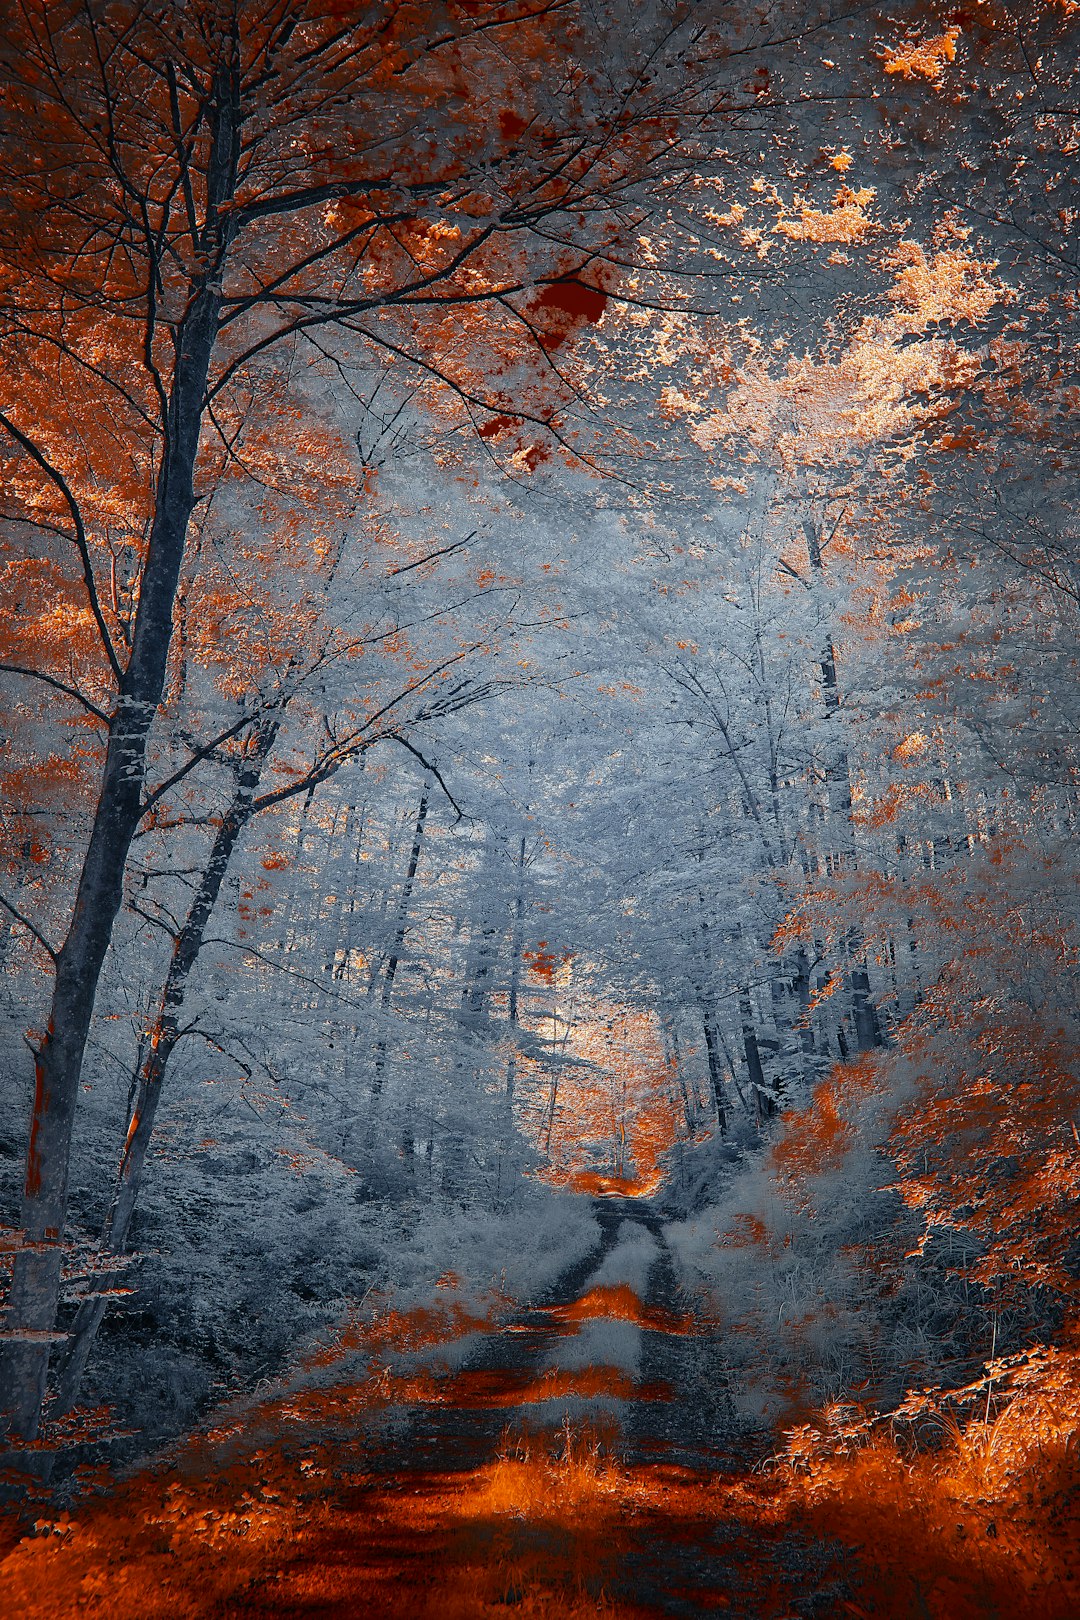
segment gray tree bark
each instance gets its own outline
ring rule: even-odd
[[[184,924],[177,936],[155,1019],[143,1038],[129,1103],[128,1123],[111,1202],[102,1233],[102,1253],[123,1255],[142,1182],[167,1065],[183,1033],[179,1022],[188,984],[204,940],[206,928],[238,842],[253,813],[254,795],[281,722],[275,719],[261,723],[239,768],[235,792],[216,834],[204,873]],[[112,1290],[121,1286],[124,1274],[119,1270],[99,1278],[99,1288],[79,1306],[57,1368],[58,1389],[48,1415],[61,1416],[75,1404],[88,1360]]]

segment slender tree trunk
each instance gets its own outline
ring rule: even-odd
[[[853,1019],[859,1051],[867,1051],[882,1044],[881,1032],[872,999],[863,938],[860,929],[853,928],[848,931],[847,946],[851,966],[848,975]],[[843,831],[843,849],[840,855],[840,867],[855,864],[851,779],[849,757],[839,729],[825,770],[831,809]],[[839,726],[840,697],[834,644],[831,635],[826,634],[820,657],[823,697],[827,717]],[[808,517],[803,524],[811,570],[820,578],[825,573],[819,536],[814,521]]]
[[[129,1107],[128,1126],[117,1172],[112,1201],[102,1232],[102,1251],[117,1256],[124,1252],[141,1185],[167,1065],[182,1033],[179,1021],[189,981],[203,943],[204,934],[239,839],[251,816],[255,792],[281,723],[275,719],[264,722],[256,730],[239,769],[235,793],[217,831],[203,876],[186,920],[175,941],[171,961],[154,1023],[143,1037]],[[58,1365],[58,1392],[48,1415],[63,1415],[75,1404],[92,1346],[107,1306],[108,1293],[121,1285],[121,1273],[110,1273],[101,1279],[100,1289],[80,1305]]]
[[[67,1215],[71,1143],[84,1054],[103,965],[123,895],[124,874],[130,846],[141,819],[147,739],[164,688],[176,591],[194,499],[193,481],[210,358],[216,338],[219,294],[204,286],[178,333],[178,359],[167,419],[164,452],[130,658],[110,725],[99,799],[78,885],[70,928],[56,959],[53,997],[44,1038],[35,1051],[35,1091],[22,1202],[22,1245],[16,1254],[5,1327],[0,1389],[10,1434],[25,1441],[37,1437],[59,1297],[63,1239]]]
[[[706,914],[706,900],[704,890],[698,890],[698,896],[704,977],[704,982],[698,986],[697,999],[702,1018],[711,1093],[716,1113],[718,1134],[727,1135],[728,1117],[723,1095],[723,1073],[720,1063],[720,1037],[711,995],[714,976],[714,959],[711,930]],[[698,848],[698,860],[704,859],[704,844]]]
[[[867,1051],[881,1046],[883,1041],[880,1022],[873,1002],[868,971],[864,960],[852,967],[850,975],[852,1006],[857,1042],[860,1051]],[[862,945],[861,935],[852,934],[852,948]]]
[[[798,1032],[803,1053],[808,1056],[813,1055],[815,1050],[814,1033],[811,1020],[810,995],[810,964],[805,948],[801,946],[795,951],[793,987],[798,1009]]]
[[[280,914],[280,935],[283,948],[287,951],[300,947],[300,883],[292,882]],[[290,863],[293,870],[297,875],[303,872],[309,837],[312,810],[319,784],[313,783],[304,794],[296,826],[296,847]],[[310,908],[311,888],[309,884],[304,892]]]
[[[558,1093],[558,1077],[557,1072],[553,1072],[550,1079],[548,1100],[545,1117],[542,1123],[537,1144],[550,1156],[552,1134],[557,1105]]]
[[[332,978],[338,982],[351,980],[351,960],[357,888],[364,838],[364,809],[350,803],[346,820],[345,839],[348,846],[352,851],[352,869],[347,902],[338,909],[339,925],[337,942],[335,947]]]
[[[763,1117],[770,1117],[776,1113],[776,1103],[766,1084],[754,1022],[752,1005],[748,986],[740,989],[739,1002],[742,1040],[749,1082],[755,1101],[755,1115],[759,1126]]]
[[[685,1136],[691,1136],[696,1128],[698,1109],[696,1086],[691,1094],[683,1069],[678,1031],[673,1017],[668,1011],[661,1015],[665,1062],[668,1070],[674,1077],[683,1109]],[[673,1099],[675,1094],[673,1086],[672,1091]]]
[[[487,923],[480,929],[478,944],[462,993],[459,1021],[463,1028],[472,1031],[478,1031],[486,1019],[488,998],[498,955],[499,931],[494,923]]]
[[[783,1101],[788,1089],[788,1082],[796,1065],[794,1055],[793,1027],[797,1020],[795,993],[791,975],[783,960],[770,953],[767,957],[770,997],[776,1034],[776,1056],[777,1064],[775,1082],[778,1098]]]
[[[99,799],[77,888],[71,924],[56,959],[53,996],[45,1034],[35,1052],[35,1089],[22,1204],[22,1246],[16,1254],[5,1324],[0,1390],[9,1435],[24,1441],[38,1436],[59,1297],[63,1238],[67,1215],[71,1144],[84,1055],[103,965],[122,898],[127,855],[141,818],[148,734],[164,691],[179,578],[195,498],[194,481],[210,364],[218,333],[221,278],[235,227],[229,207],[235,193],[241,134],[237,83],[230,63],[216,73],[210,115],[213,127],[206,177],[205,253],[207,266],[174,333],[175,363],[164,419],[160,470],[129,660],[110,724]]]
[[[398,919],[390,956],[386,964],[380,1001],[382,1012],[388,1012],[391,1004],[394,984],[408,927],[409,909],[422,848],[425,823],[428,812],[430,795],[430,782],[425,782],[419,803],[408,864],[399,904]],[[386,1046],[385,1037],[380,1037],[376,1045],[371,1093],[373,1101],[377,1101],[382,1092],[385,1068]]]
[[[365,853],[366,819],[368,806],[365,802],[356,811],[357,818],[354,833],[352,868],[346,912],[346,929],[343,961],[338,976],[351,984],[353,980],[352,958],[355,950],[354,937],[362,868]],[[361,755],[358,764],[362,770],[366,764],[365,755]]]
[[[721,1060],[716,1019],[711,1009],[702,1003],[701,1010],[711,1092],[716,1115],[717,1129],[721,1136],[726,1135],[728,1126],[727,1114],[723,1096],[723,1068]]]
[[[510,954],[510,976],[508,998],[508,1020],[515,1032],[520,1022],[519,1007],[521,984],[521,963],[524,940],[526,839],[524,833],[520,838],[516,862],[517,876]],[[505,1093],[508,1137],[513,1121],[513,1108],[516,1079],[516,1048],[512,1042],[507,1063]]]
[[[475,1086],[478,1081],[483,1052],[490,1030],[488,1010],[503,932],[499,919],[504,907],[498,881],[498,859],[494,840],[489,831],[485,841],[479,883],[477,911],[470,933],[457,1016],[459,1047],[455,1071],[459,1085],[464,1085],[466,1074],[470,1072]],[[464,1133],[458,1126],[447,1124],[442,1145],[442,1193],[447,1202],[455,1201],[463,1190],[466,1151]]]
[[[714,1026],[715,1033],[721,1050],[724,1056],[727,1072],[745,1115],[749,1118],[752,1112],[749,1101],[743,1091],[738,1076],[738,1070],[734,1055],[728,1045],[724,1032],[722,1022],[718,1019],[714,1019]],[[756,1116],[756,1106],[754,1111]]]
[[[415,1176],[415,1140],[413,1127],[411,1123],[403,1126],[401,1137],[401,1153],[404,1173],[409,1183],[413,1183]]]

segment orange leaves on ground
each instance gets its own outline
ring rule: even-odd
[[[391,1309],[375,1320],[364,1334],[364,1343],[372,1350],[391,1349],[397,1353],[414,1351],[450,1342],[465,1335],[491,1328],[495,1324],[497,1307],[493,1305],[487,1312],[481,1313],[472,1305],[452,1295],[429,1306],[420,1306],[404,1312]]]
[[[535,1404],[567,1397],[583,1399],[604,1399],[628,1401],[641,1397],[641,1388],[634,1379],[618,1368],[599,1365],[575,1370],[556,1368],[549,1369],[540,1375],[523,1390],[518,1398],[521,1404]],[[649,1398],[660,1398],[655,1391]]]
[[[357,1310],[335,1333],[332,1339],[305,1364],[309,1369],[333,1366],[344,1358],[362,1352],[372,1357],[407,1355],[453,1341],[474,1332],[489,1331],[496,1325],[504,1302],[497,1296],[491,1296],[485,1309],[460,1294],[458,1281],[451,1273],[437,1282],[431,1301],[413,1307],[399,1308],[384,1302],[363,1312]]]
[[[566,1429],[558,1439],[507,1433],[497,1456],[477,1469],[371,1476],[371,1450],[355,1432],[334,1450],[303,1426],[239,1453],[235,1444],[185,1458],[166,1478],[142,1475],[102,1502],[42,1521],[39,1533],[11,1550],[0,1569],[3,1597],[26,1620],[64,1620],[77,1614],[117,1620],[194,1620],[236,1609],[255,1617],[312,1609],[401,1620],[473,1620],[514,1607],[537,1620],[644,1620],[634,1585],[642,1560],[674,1585],[695,1614],[737,1608],[768,1620],[800,1611],[811,1590],[839,1580],[834,1612],[875,1620],[983,1620],[990,1614],[1013,1614],[1029,1620],[1071,1620],[1077,1611],[1077,1476],[1067,1425],[1048,1423],[1031,1403],[1020,1468],[1002,1484],[992,1450],[1008,1438],[996,1424],[906,1464],[884,1439],[844,1457],[792,1446],[791,1467],[763,1476],[704,1478],[693,1470],[671,1466],[621,1467],[589,1432]],[[792,1557],[791,1528],[840,1541],[831,1570]]]
[[[670,1465],[623,1467],[612,1457],[602,1428],[565,1426],[557,1435],[507,1431],[493,1460],[465,1470],[439,1463],[407,1472],[380,1472],[377,1435],[365,1432],[347,1388],[327,1414],[336,1438],[291,1419],[256,1440],[233,1433],[172,1459],[167,1474],[144,1472],[98,1502],[41,1520],[36,1534],[13,1546],[0,1566],[0,1594],[9,1611],[30,1620],[199,1620],[236,1611],[257,1618],[311,1610],[392,1620],[495,1620],[510,1606],[535,1620],[645,1620],[635,1577],[645,1559],[695,1602],[695,1613],[729,1606],[732,1581],[754,1592],[756,1616],[768,1620],[792,1613],[796,1577],[784,1571],[782,1540],[787,1499],[775,1480],[705,1481],[691,1469]],[[687,1554],[708,1559],[707,1589],[699,1575],[688,1592]]]
[[[560,1324],[573,1325],[597,1319],[612,1319],[631,1322],[645,1328],[668,1333],[683,1334],[691,1330],[691,1319],[659,1308],[645,1306],[632,1288],[626,1284],[598,1285],[588,1290],[569,1305],[552,1307],[547,1314]]]

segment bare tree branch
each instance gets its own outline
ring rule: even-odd
[[[74,528],[74,543],[81,559],[85,584],[92,612],[99,631],[103,649],[119,685],[123,683],[124,672],[118,660],[99,600],[85,528],[80,507],[65,477],[46,456],[37,444],[14,423],[6,413],[0,410],[0,423],[42,470],[62,496],[71,515]]]
[[[412,743],[400,733],[387,733],[382,740],[396,742],[414,756],[435,779],[439,784],[445,796],[456,812],[456,822],[466,819],[466,815],[449,789],[437,766],[430,760]]]
[[[16,674],[38,681],[62,692],[72,698],[97,719],[107,726],[110,722],[110,717],[76,688],[44,672],[16,664],[4,662],[0,664],[0,672]]]
[[[55,966],[58,960],[58,953],[39,930],[23,913],[4,897],[0,894],[0,905],[25,929],[30,933],[35,940],[46,952]]]

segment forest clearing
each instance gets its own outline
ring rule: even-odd
[[[1080,7],[1073,1],[821,0],[21,0],[0,11],[0,1285],[0,1612],[28,1620],[299,1616],[741,1616],[748,1620],[1073,1620],[1080,1612],[1078,789],[1080,599],[1076,483]]]

